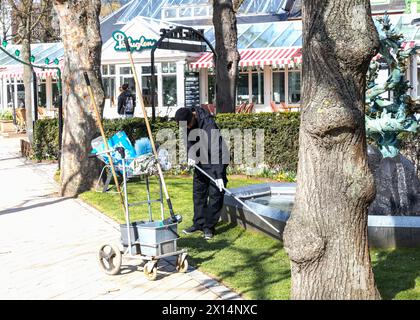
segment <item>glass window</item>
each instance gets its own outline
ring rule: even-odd
[[[8,80],[7,83],[7,105],[8,107],[12,107],[14,103],[15,86],[14,85],[13,80]]]
[[[102,75],[108,75],[108,65],[102,65]]]
[[[152,77],[149,75],[142,75],[141,80],[142,78],[142,91],[145,107],[150,107],[151,105],[151,83]],[[154,105],[156,106],[158,105],[157,92],[158,88],[157,87],[157,77],[155,74],[154,79],[155,88],[154,97]]]
[[[284,72],[273,72],[273,101],[277,103],[284,102],[285,102],[285,76]]]
[[[263,72],[258,72],[256,73],[252,73],[252,102],[255,104],[264,104],[264,76]]]
[[[240,103],[249,101],[249,84],[248,79],[249,77],[247,73],[245,74],[239,74],[237,88],[237,102]]]
[[[288,103],[291,104],[297,104],[301,102],[301,76],[300,72],[289,72],[288,77]]]
[[[267,28],[268,24],[266,23],[258,23],[260,24],[255,24],[248,27],[246,31],[241,34],[238,38],[238,48],[245,48],[255,41],[256,37],[257,39],[261,33]]]
[[[111,75],[115,75],[115,65],[109,65],[109,74]]]
[[[179,16],[182,17],[191,17],[192,15],[192,8],[181,8],[179,12]]]
[[[103,80],[104,91],[105,95],[105,99],[114,99],[115,97],[115,78],[113,77],[104,77]]]
[[[195,8],[194,9],[194,16],[207,16],[207,7],[197,7]]]
[[[136,91],[136,89],[134,77],[130,76],[126,76],[124,77],[120,77],[120,85],[122,86],[124,84],[128,84],[128,90],[129,90],[133,93],[137,92]]]
[[[169,9],[165,9],[164,12],[164,18],[175,18],[176,16],[176,10],[175,8],[171,8]]]
[[[208,103],[211,104],[215,103],[216,102],[215,97],[215,75],[210,75],[209,73],[208,78]]]
[[[176,76],[169,76],[165,75],[162,79],[163,95],[163,105],[166,107],[171,107],[176,106],[177,102],[177,81]]]
[[[142,66],[142,74],[151,74],[151,66]],[[155,70],[155,74],[157,74],[157,70],[155,65],[154,72]]]
[[[46,107],[46,83],[39,83],[38,86],[37,99],[38,103],[38,107]]]
[[[18,82],[17,89],[17,96],[19,102],[22,98],[24,101],[25,97],[25,91],[24,87],[23,82],[22,80],[18,80],[20,81],[16,81]]]
[[[131,67],[120,67],[120,74],[132,74]]]
[[[166,63],[162,63],[162,73],[176,73],[176,63],[170,62]]]
[[[53,106],[56,108],[58,108],[59,100],[59,94],[57,82],[53,82],[52,85],[52,96]]]
[[[177,67],[176,63],[170,63],[169,66],[169,72],[172,73],[176,73]]]

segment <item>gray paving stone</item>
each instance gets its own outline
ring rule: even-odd
[[[159,261],[158,277],[157,281],[148,281],[143,274],[143,263],[139,260],[123,259],[123,273],[115,276],[104,275],[99,268],[97,254],[100,245],[106,243],[119,243],[119,224],[105,216],[79,199],[65,199],[57,196],[57,185],[53,178],[56,168],[56,164],[35,163],[19,157],[19,139],[6,139],[0,136],[0,180],[0,193],[2,197],[0,204],[0,263],[2,267],[0,274],[0,299],[101,299],[229,299],[238,295],[211,278],[192,268],[183,274],[175,272],[175,258],[170,258]]]

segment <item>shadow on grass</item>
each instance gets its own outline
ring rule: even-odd
[[[218,240],[214,239],[210,241],[206,240],[201,235],[198,237],[183,237],[178,240],[179,247],[184,247],[193,248],[200,252],[207,251],[209,252],[214,252],[204,258],[196,257],[191,257],[192,261],[196,267],[198,267],[207,261],[212,260],[219,250],[221,250],[225,248],[235,241],[239,236],[235,240],[231,241],[224,239]],[[236,226],[229,224],[227,224],[217,228],[217,234],[227,232]]]
[[[400,248],[397,250],[382,250],[377,252],[375,260],[373,264],[373,269],[377,286],[382,298],[387,300],[396,298],[403,299],[411,299],[410,293],[402,293],[405,291],[414,289],[416,285],[416,280],[420,275],[420,248]],[[400,292],[401,294],[397,297]]]
[[[242,237],[247,235],[247,231],[243,229],[239,230],[235,230],[236,236],[232,239],[218,239],[218,236],[228,232],[237,227],[232,224],[224,224],[216,228],[216,235],[214,239],[210,241],[203,239],[201,234],[199,237],[182,238],[177,241],[181,247],[188,247],[199,253],[199,254],[192,254],[189,259],[195,267],[200,267],[207,262],[213,262],[215,263],[211,266],[220,271],[209,271],[220,281],[226,281],[232,285],[232,279],[241,279],[233,284],[236,288],[240,287],[239,294],[245,294],[253,299],[269,299],[276,295],[273,291],[273,286],[279,285],[280,282],[290,279],[291,276],[289,267],[279,268],[278,261],[278,253],[283,249],[280,243],[269,245],[256,253],[255,248],[240,247],[235,245],[235,241]],[[218,258],[219,252],[227,248],[232,251],[238,260],[233,259],[224,262],[223,258]],[[207,255],[200,254],[208,251]],[[221,264],[218,269],[216,264]]]

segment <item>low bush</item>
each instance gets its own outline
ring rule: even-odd
[[[0,111],[0,120],[13,120],[13,114],[11,110],[10,109],[6,109],[2,111]]]
[[[264,164],[256,164],[256,168],[267,167],[274,170],[273,176],[277,175],[280,171],[295,172],[297,168],[298,154],[299,113],[255,113],[253,114],[220,114],[216,116],[216,122],[221,129],[253,129],[253,149],[255,152],[255,129],[264,129]],[[34,130],[34,158],[38,160],[58,158],[58,124],[56,119],[44,119],[37,121]],[[118,131],[124,131],[132,142],[142,137],[147,136],[146,126],[143,118],[131,118],[129,119],[106,119],[104,122],[104,128],[106,136],[110,137]],[[176,122],[171,119],[165,118],[157,118],[155,122],[151,124],[154,135],[161,129],[172,129],[178,135],[178,128]],[[247,173],[244,167],[242,173]]]
[[[32,152],[32,157],[37,160],[51,160],[58,159],[59,152],[58,141],[58,119],[40,119],[35,122],[34,131]]]

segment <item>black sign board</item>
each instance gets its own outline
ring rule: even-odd
[[[169,39],[166,41],[162,41],[158,46],[159,49],[180,50],[190,52],[202,52],[206,51],[206,45],[203,41],[202,37],[204,33],[204,29],[194,30],[179,27],[175,29],[162,29],[160,30],[162,38]]]
[[[178,28],[176,29],[161,29],[160,32],[161,32],[161,36],[166,38],[169,39],[176,39],[190,41],[197,41],[202,42],[202,37],[204,33],[204,29],[200,29],[193,31],[189,29]]]
[[[187,72],[185,75],[185,107],[192,108],[196,108],[200,107],[199,81],[199,73],[195,72]]]
[[[191,52],[205,52],[206,50],[206,46],[200,43],[200,44],[183,43],[177,42],[162,42],[159,47],[160,49],[179,50]]]

